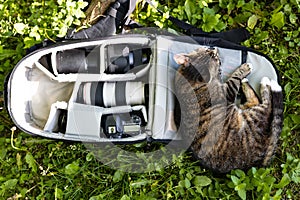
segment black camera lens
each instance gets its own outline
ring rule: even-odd
[[[57,69],[58,73],[66,73],[64,74],[72,73],[76,73],[83,72],[87,71],[87,64],[84,50],[74,49],[70,49],[72,50],[68,50],[57,52],[56,59],[57,65]]]
[[[56,61],[57,69],[58,73],[62,73],[66,74],[71,73],[99,73],[100,71],[100,49],[101,48],[97,47],[93,49],[81,48],[83,49],[71,49],[57,52],[56,57]]]
[[[127,54],[120,56],[114,56],[110,57],[108,64],[108,66],[105,72],[105,73],[112,74],[121,74],[126,73],[132,69],[134,68],[150,62],[151,50],[150,48],[143,48],[141,49],[137,49],[129,51]]]
[[[67,110],[62,109],[58,109],[59,113],[58,122],[58,132],[63,133],[67,132],[66,131],[67,119]]]

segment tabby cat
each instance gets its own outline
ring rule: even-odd
[[[276,149],[278,139],[282,129],[283,111],[283,101],[282,90],[279,84],[274,80],[264,77],[261,81],[260,88],[261,100],[258,98],[245,77],[251,72],[252,68],[251,64],[246,63],[237,68],[224,84],[221,80],[221,76],[220,61],[217,49],[204,48],[200,48],[188,54],[178,54],[174,56],[174,59],[180,66],[175,78],[175,93],[179,103],[180,110],[180,114],[176,113],[175,118],[180,116],[180,119],[175,119],[181,133],[186,140],[191,142],[190,147],[196,158],[199,159],[201,164],[219,173],[226,173],[233,169],[247,169],[253,166],[264,166],[268,165]],[[239,105],[235,103],[240,88],[241,88],[247,102]]]

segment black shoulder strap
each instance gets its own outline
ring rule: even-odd
[[[122,30],[125,24],[129,23],[129,16],[133,11],[135,7],[136,0],[117,0],[111,4],[109,8],[106,10],[105,14],[97,23],[86,29],[80,30],[77,33],[75,29],[69,29],[66,36],[63,38],[56,38],[55,41],[50,40],[46,39],[41,43],[35,45],[26,50],[28,54],[40,48],[55,44],[55,42],[67,40],[82,39],[94,39],[113,35],[117,32]]]
[[[102,17],[97,23],[90,27],[77,32],[75,32],[75,29],[71,30],[67,33],[66,39],[93,39],[101,37],[108,36],[115,34],[123,25],[126,22],[128,15],[129,10],[131,10],[131,0],[116,0],[107,10],[105,14],[105,17]]]
[[[228,31],[216,33],[211,33],[211,36],[215,37],[219,37],[224,39],[228,41],[234,42],[235,43],[240,44],[240,43],[245,41],[251,37],[250,33],[244,28],[236,28],[238,29],[233,29]]]
[[[205,32],[201,29],[189,24],[170,15],[169,16],[169,20],[175,25],[181,29],[182,29],[185,34],[193,36],[213,37],[217,38],[221,38],[228,41],[238,44],[250,38],[250,34],[247,30],[243,28],[233,29],[228,31],[211,33]],[[155,7],[151,1],[152,0],[146,0],[148,4],[155,8],[160,14],[163,14],[163,12]]]

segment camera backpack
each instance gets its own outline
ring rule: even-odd
[[[108,142],[125,143],[138,142],[146,140],[167,141],[184,139],[178,134],[174,119],[174,113],[176,98],[174,91],[174,77],[179,66],[174,62],[173,55],[180,53],[187,53],[199,47],[210,47],[217,48],[221,59],[222,77],[225,81],[233,71],[244,62],[252,63],[253,67],[252,73],[247,77],[251,85],[258,95],[261,78],[265,76],[278,81],[279,77],[275,66],[267,56],[254,50],[238,44],[249,37],[248,33],[243,28],[219,33],[207,33],[186,23],[172,17],[168,18],[175,24],[182,28],[187,35],[176,35],[151,29],[129,34],[120,34],[114,35],[119,27],[129,23],[127,16],[132,10],[133,1],[120,0],[115,2],[110,8],[107,15],[91,28],[78,32],[70,31],[66,38],[61,40],[54,44],[46,43],[42,46],[35,46],[30,51],[13,69],[6,82],[6,105],[11,118],[18,128],[27,133],[54,139],[90,142]]]

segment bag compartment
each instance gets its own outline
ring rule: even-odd
[[[182,139],[177,133],[177,128],[174,122],[174,111],[176,98],[174,94],[174,78],[178,65],[173,61],[173,56],[178,53],[188,53],[197,48],[205,46],[218,48],[221,61],[222,76],[224,81],[243,61],[253,63],[253,72],[248,76],[249,82],[255,90],[259,91],[260,80],[264,75],[272,79],[278,80],[275,68],[267,58],[243,47],[239,48],[225,47],[217,43],[211,44],[204,39],[205,43],[200,44],[190,38],[186,40],[182,37],[156,36],[155,38],[142,35],[121,35],[94,41],[79,41],[41,49],[27,56],[19,62],[12,72],[8,82],[8,111],[17,126],[26,132],[50,138],[83,141],[103,142],[107,141],[120,142],[131,142],[143,140],[150,137],[156,140],[178,140]],[[127,82],[133,88],[147,88],[149,94],[143,98],[138,95],[127,102],[126,89]],[[79,59],[72,62],[66,62],[73,53]],[[102,99],[97,95],[95,91],[102,91]],[[72,70],[64,70],[72,63]],[[138,66],[133,63],[138,55]],[[137,112],[143,114],[138,114],[139,120],[134,120]],[[90,65],[94,70],[88,70]],[[105,93],[106,100],[102,100]],[[139,47],[142,51],[136,51]]]
[[[61,124],[61,113],[68,113],[73,104],[78,103],[72,99],[73,92],[75,94],[76,87],[85,82],[100,82],[104,83],[114,81],[121,82],[147,79],[150,65],[151,51],[151,42],[148,37],[139,35],[134,36],[130,35],[125,41],[123,37],[116,36],[108,39],[85,42],[72,42],[46,48],[34,52],[22,59],[16,66],[9,77],[7,87],[8,85],[7,105],[9,113],[17,126],[26,132],[52,138],[74,140],[79,140],[78,136],[63,133],[65,129],[58,128]],[[70,63],[72,53],[76,57],[75,61],[68,65],[78,65],[78,71],[73,71],[74,67],[69,71],[63,70],[68,67],[67,63]],[[110,67],[114,64],[114,59],[124,68],[129,67],[128,71],[124,70],[112,71]],[[93,70],[81,71],[83,64],[88,60],[89,65],[98,70]],[[109,55],[114,58],[106,62]],[[131,126],[127,125],[124,129],[129,130]],[[117,113],[118,108],[116,107],[113,113]],[[138,56],[141,56],[141,61],[137,60]],[[95,106],[87,106],[95,110]],[[133,106],[132,110],[136,111],[136,106]],[[135,97],[134,102],[139,98]],[[138,64],[135,63],[136,59]]]

